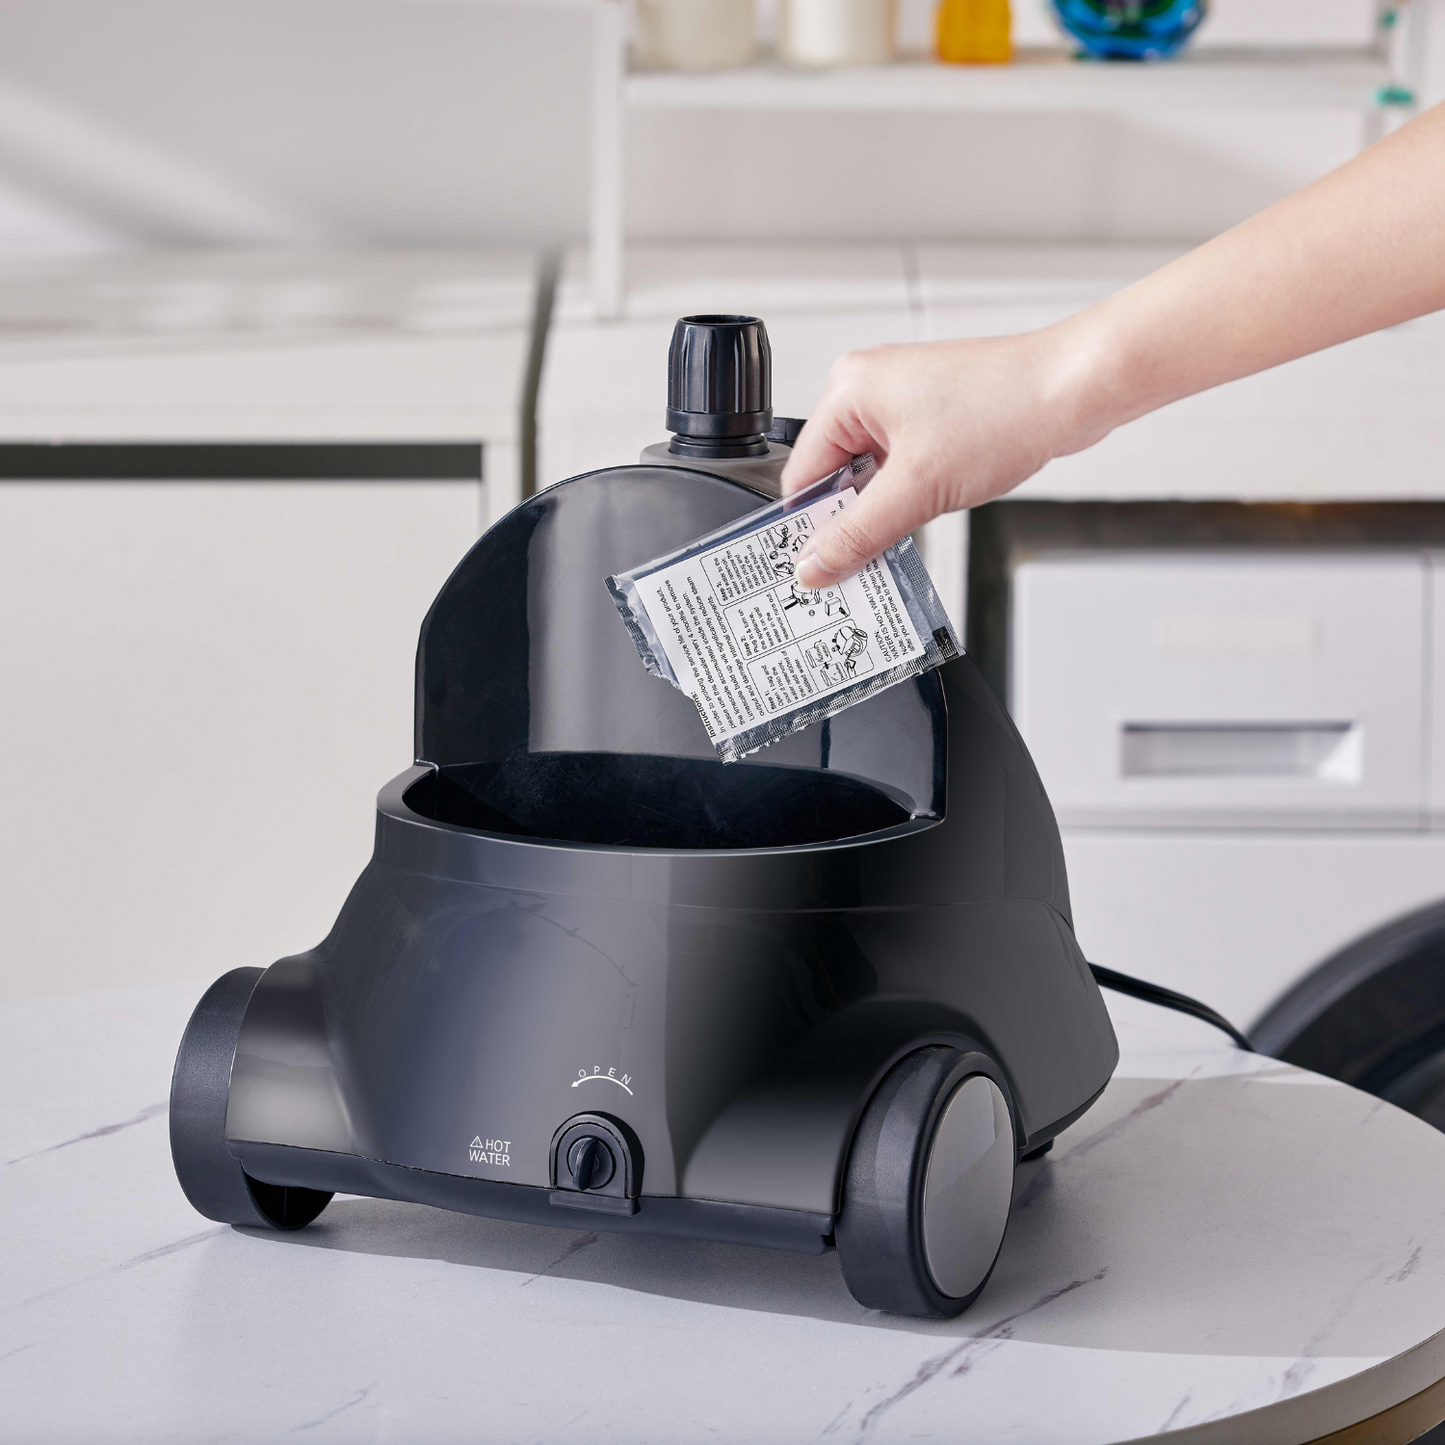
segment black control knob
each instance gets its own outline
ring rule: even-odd
[[[581,1191],[600,1189],[606,1186],[613,1177],[616,1165],[612,1152],[605,1140],[595,1135],[585,1135],[572,1142],[566,1156],[567,1168],[575,1188]]]
[[[675,434],[668,450],[679,455],[722,458],[767,455],[767,433],[772,424],[771,393],[771,353],[765,325],[759,318],[728,315],[701,315],[682,318],[676,323],[669,352],[667,429]]]

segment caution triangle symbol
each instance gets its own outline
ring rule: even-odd
[[[479,1136],[476,1136],[469,1147],[479,1149],[484,1147],[482,1142]]]

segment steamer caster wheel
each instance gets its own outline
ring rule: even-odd
[[[931,1045],[907,1055],[885,1077],[862,1116],[849,1155],[835,1241],[847,1286],[861,1305],[899,1314],[934,1318],[957,1316],[981,1293],[997,1261],[1008,1220],[1015,1164],[1015,1131],[1006,1083],[995,1062],[983,1053]]]
[[[178,1181],[191,1204],[205,1217],[224,1223],[282,1229],[300,1228],[316,1218],[333,1197],[331,1193],[264,1183],[249,1177],[227,1149],[225,1131],[232,1065],[247,1004],[264,970],[240,967],[222,976],[202,996],[184,1032],[174,1068],[169,1109],[171,1150]]]

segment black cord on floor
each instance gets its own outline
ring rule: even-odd
[[[1248,1038],[1219,1013],[1205,1004],[1184,994],[1123,974],[1091,962],[1089,966],[1099,986],[1201,1019],[1226,1033],[1243,1050],[1255,1052]]]

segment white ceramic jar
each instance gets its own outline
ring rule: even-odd
[[[747,64],[755,55],[757,26],[754,0],[636,0],[636,57],[642,66],[693,71],[728,68]]]
[[[780,58],[791,64],[821,67],[879,64],[890,60],[895,52],[895,0],[781,0],[778,21],[778,51]]]

